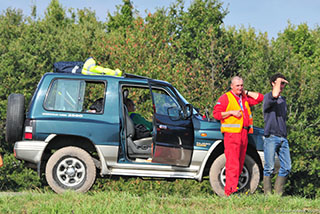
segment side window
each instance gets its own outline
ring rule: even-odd
[[[105,83],[103,82],[86,82],[85,92],[84,97],[84,103],[83,110],[84,112],[93,113],[103,113],[104,106],[105,102],[104,98],[105,92]]]
[[[103,111],[104,98],[105,84],[102,82],[92,82],[81,80],[56,79],[52,84],[47,95],[44,105],[45,109],[49,110],[58,111],[84,112],[98,113]]]
[[[157,114],[168,115],[169,115],[168,110],[171,109],[180,109],[180,107],[177,103],[175,99],[169,95],[166,91],[157,89],[153,89],[152,91],[154,99],[156,111]]]

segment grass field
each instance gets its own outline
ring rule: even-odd
[[[177,195],[160,196],[153,193],[149,193],[138,195],[130,192],[120,191],[93,191],[83,194],[73,192],[69,192],[59,195],[49,191],[30,191],[26,192],[12,194],[4,193],[0,194],[0,213],[95,213],[229,213],[316,213],[320,213],[320,199],[309,199],[290,196],[281,197],[272,195],[267,197],[262,194],[244,195],[235,195],[227,198],[213,195],[207,195],[184,197]]]

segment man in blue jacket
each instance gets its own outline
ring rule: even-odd
[[[283,188],[287,177],[291,170],[291,161],[288,141],[287,138],[286,119],[287,121],[287,106],[285,98],[281,96],[281,93],[285,87],[288,82],[283,75],[278,73],[274,75],[270,78],[270,83],[272,87],[272,91],[268,93],[264,96],[263,106],[264,120],[265,124],[264,129],[264,156],[265,160],[264,171],[264,190],[265,194],[271,194],[271,176],[274,170],[275,154],[277,154],[279,158],[280,162],[280,169],[276,180],[275,187],[275,193],[282,195],[283,193]]]

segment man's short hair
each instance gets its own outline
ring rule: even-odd
[[[233,78],[232,76],[231,83],[232,84],[234,80],[243,80],[243,78],[239,76],[234,76]]]
[[[270,77],[270,83],[272,87],[272,83],[276,81],[278,77],[279,78],[284,78],[282,79],[286,80],[285,76],[280,73],[278,73],[274,74],[274,75]]]

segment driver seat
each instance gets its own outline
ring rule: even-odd
[[[127,150],[128,156],[131,158],[143,158],[147,159],[151,157],[151,153],[152,137],[148,137],[136,140],[133,140],[135,135],[135,127],[133,122],[128,113],[128,110],[126,105],[124,105],[126,134]],[[124,93],[124,98],[126,101],[128,94],[128,90],[124,90],[123,95]]]

